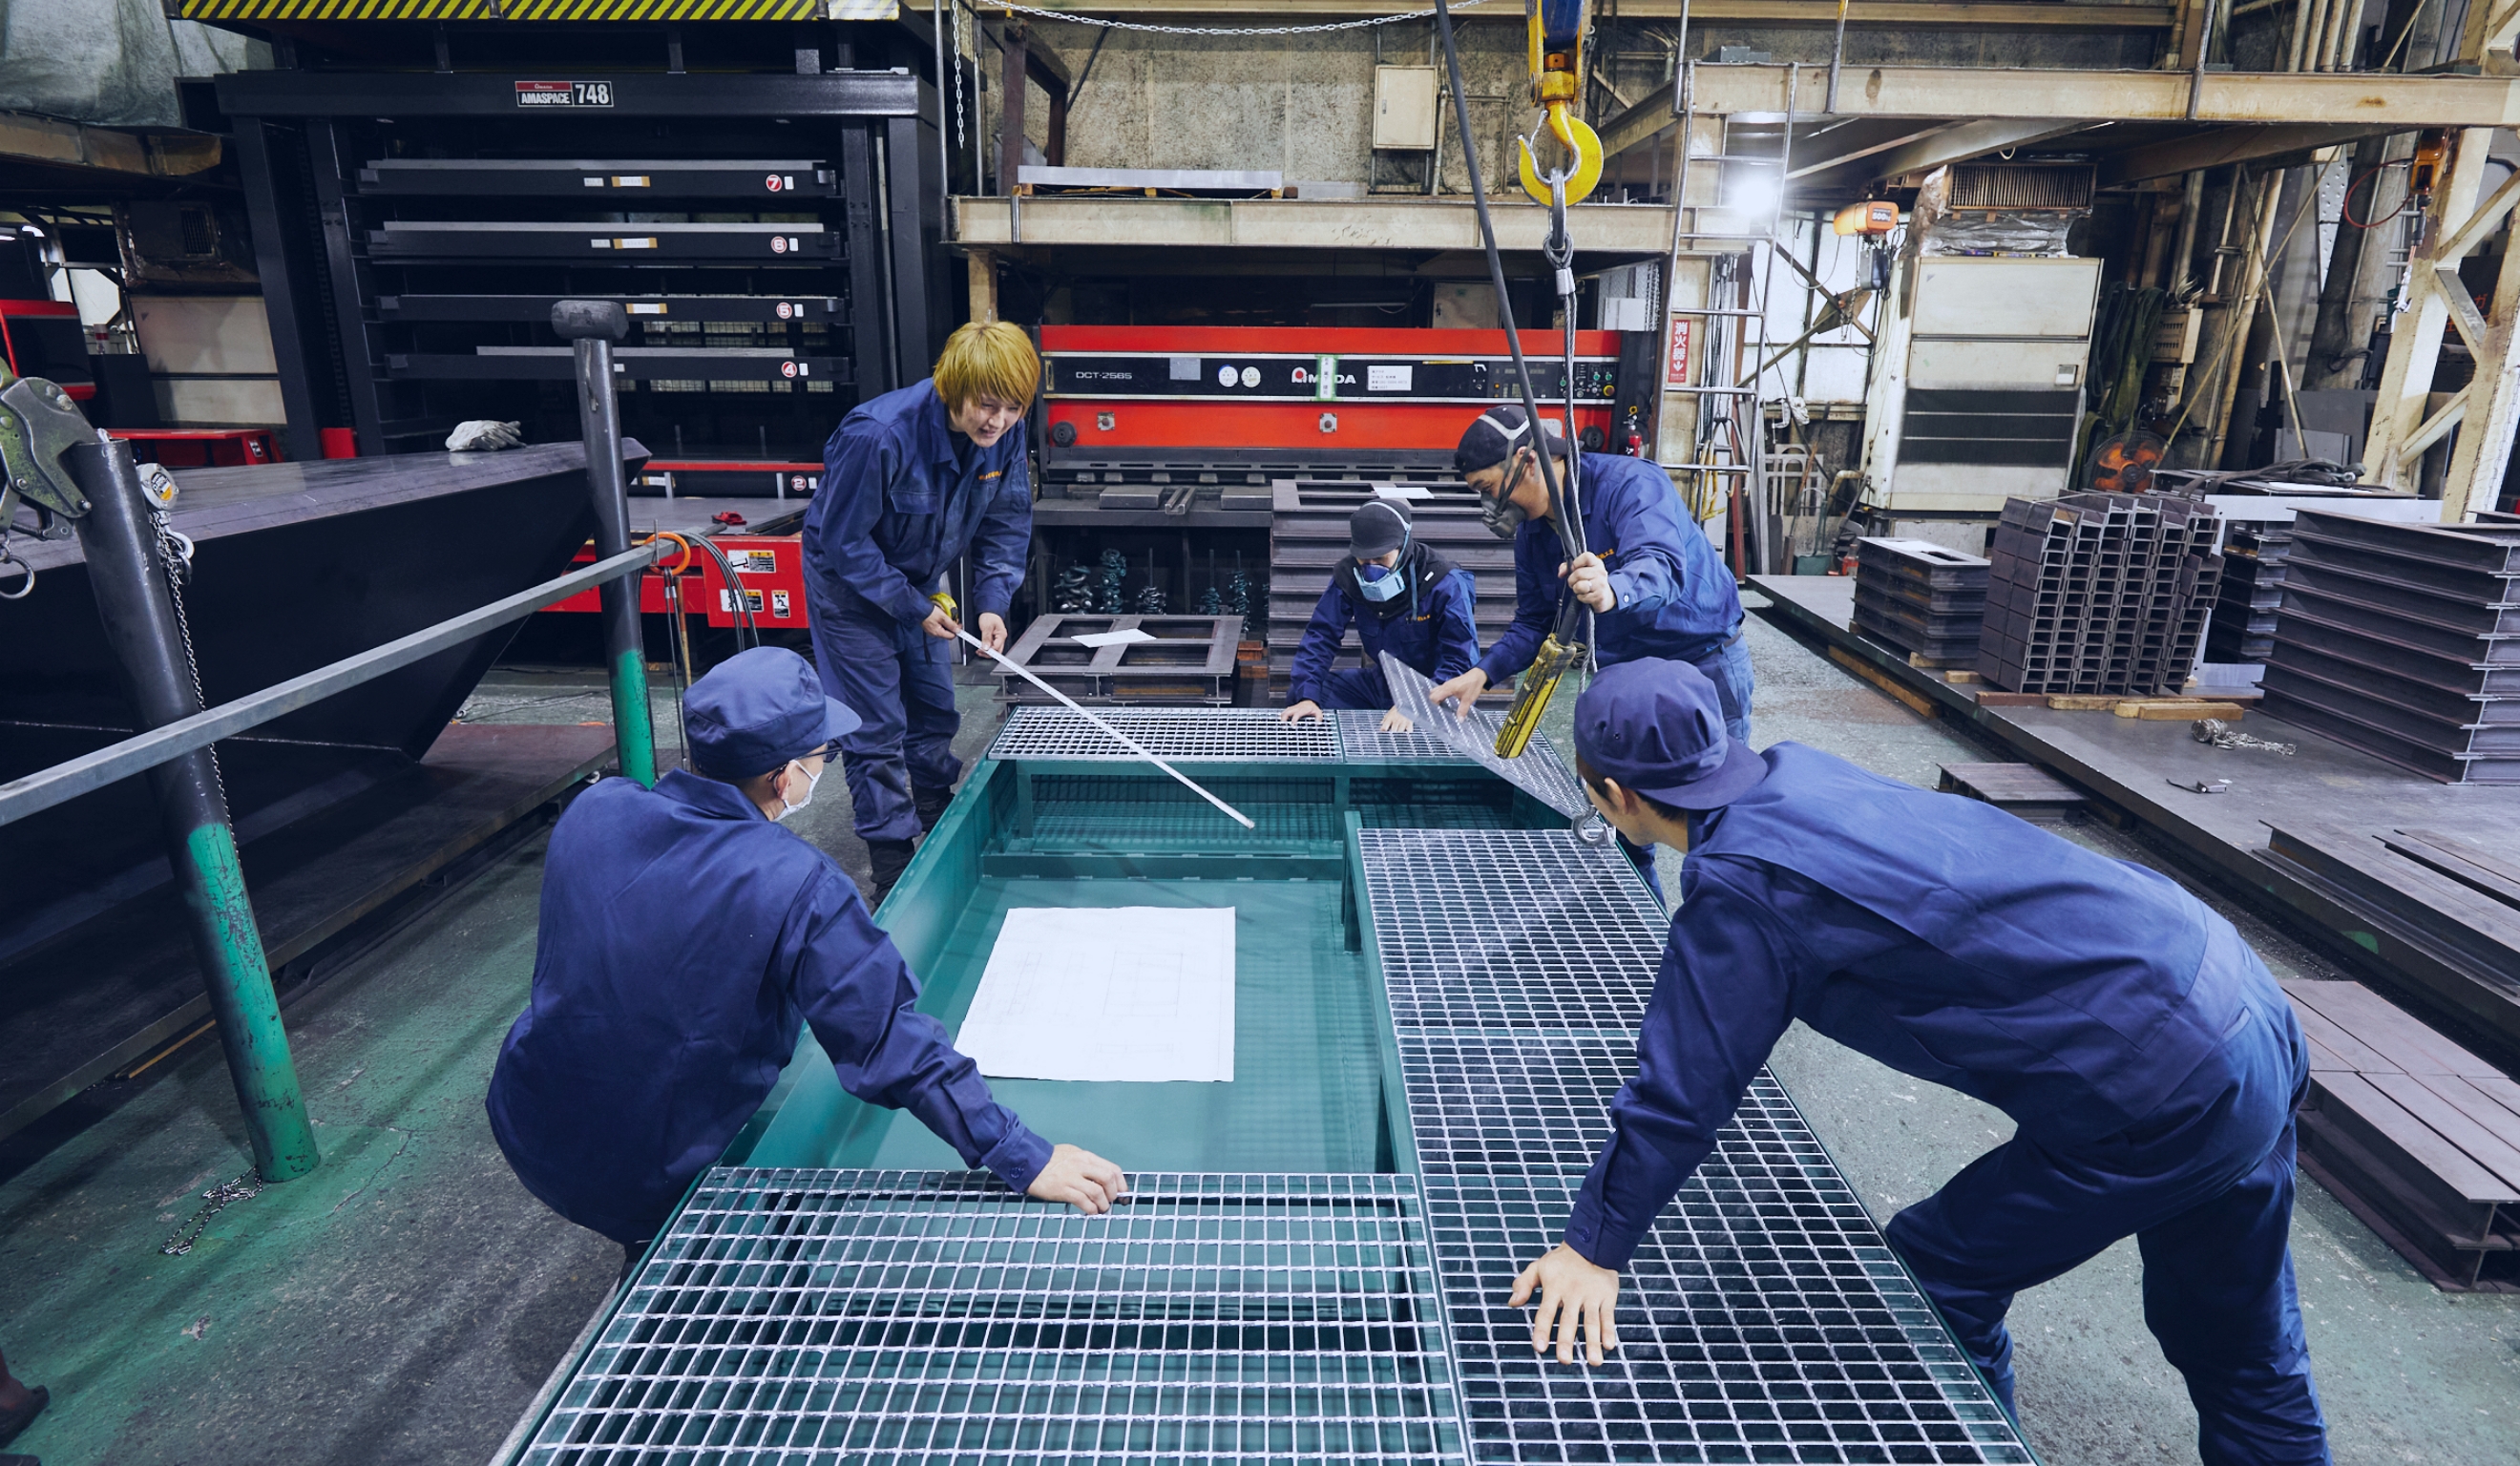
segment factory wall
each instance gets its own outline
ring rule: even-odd
[[[1289,181],[1423,189],[1423,155],[1372,155],[1370,128],[1375,65],[1442,65],[1432,22],[1407,21],[1329,33],[1213,37],[1111,30],[1095,58],[1100,26],[1064,22],[1035,22],[1032,44],[1054,51],[1085,85],[1068,117],[1065,162],[1074,167],[1277,169]],[[2160,38],[2141,32],[1958,31],[1851,30],[1846,53],[1850,63],[2024,67],[2140,67],[2152,65]],[[1511,135],[1531,125],[1522,24],[1499,24],[1476,13],[1462,18],[1457,34],[1483,176],[1492,190],[1510,183]],[[1596,95],[1591,110],[1597,122],[1645,96],[1673,74],[1677,23],[1613,22],[1598,27],[1595,51],[1610,95]],[[1782,61],[1826,61],[1831,37],[1826,29],[1725,23],[1692,25],[1687,46],[1691,55],[1711,59],[1723,48],[1745,47]],[[982,48],[988,136],[997,135],[1001,62],[996,44],[967,32],[960,49]],[[1467,190],[1459,133],[1448,97],[1443,111],[1443,189]],[[1026,134],[1037,149],[1048,142],[1046,99],[1036,89],[1026,109]]]
[[[0,6],[0,110],[36,112],[100,125],[171,128],[179,123],[173,77],[205,75],[270,64],[267,45],[193,22],[166,19],[158,0],[8,0]]]

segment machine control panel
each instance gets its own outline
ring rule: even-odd
[[[1261,401],[1476,402],[1517,397],[1518,391],[1509,358],[1263,353],[1220,355],[1181,353],[1053,353],[1046,357],[1047,394],[1050,398],[1231,399]],[[1606,402],[1615,395],[1617,357],[1578,357],[1574,383],[1579,400]],[[1563,359],[1535,355],[1527,357],[1537,397],[1560,401],[1566,396]]]

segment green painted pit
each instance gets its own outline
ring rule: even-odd
[[[1044,1137],[1095,1149],[1130,1170],[1353,1173],[1390,1171],[1407,1148],[1404,1118],[1387,1093],[1388,1018],[1359,922],[1349,833],[1352,826],[1559,827],[1563,819],[1482,772],[1458,765],[1342,767],[1223,762],[1192,764],[1186,772],[1255,821],[1245,831],[1188,789],[1148,768],[1100,763],[989,761],[977,767],[878,916],[925,986],[920,1007],[957,1032],[1011,909],[1160,906],[1236,910],[1236,1079],[1226,1084],[1140,1084],[992,1080],[993,1090]],[[954,1169],[957,1158],[913,1118],[860,1102],[843,1091],[809,1033],[770,1103],[726,1157],[727,1164]]]

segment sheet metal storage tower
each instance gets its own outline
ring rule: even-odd
[[[922,54],[901,27],[789,23],[828,16],[824,5],[764,6],[744,22],[670,23],[710,7],[642,7],[640,22],[542,24],[530,6],[434,23],[365,19],[375,8],[316,0],[278,20],[244,0],[182,0],[169,11],[270,39],[278,67],[230,73],[188,89],[189,120],[235,136],[297,459],[319,457],[318,426],[352,426],[362,455],[432,449],[464,419],[524,420],[528,442],[576,436],[569,348],[549,331],[549,305],[562,296],[621,299],[634,325],[617,357],[623,428],[656,454],[641,486],[652,492],[789,496],[811,492],[824,438],[854,402],[923,377],[939,341],[940,202],[932,89],[915,70]]]

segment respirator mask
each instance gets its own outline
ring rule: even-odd
[[[1359,592],[1369,600],[1378,604],[1390,601],[1405,590],[1409,577],[1403,572],[1408,556],[1409,539],[1405,536],[1398,560],[1391,568],[1374,561],[1359,561],[1356,571]]]
[[[1500,539],[1511,540],[1529,516],[1528,511],[1502,495],[1494,498],[1482,495],[1480,499],[1480,518],[1485,527]]]
[[[805,770],[808,785],[803,797],[792,802],[788,801],[784,793],[781,794],[781,812],[778,818],[782,820],[794,813],[807,807],[812,803],[815,791],[824,773]],[[790,760],[792,766],[803,768],[801,760]]]

